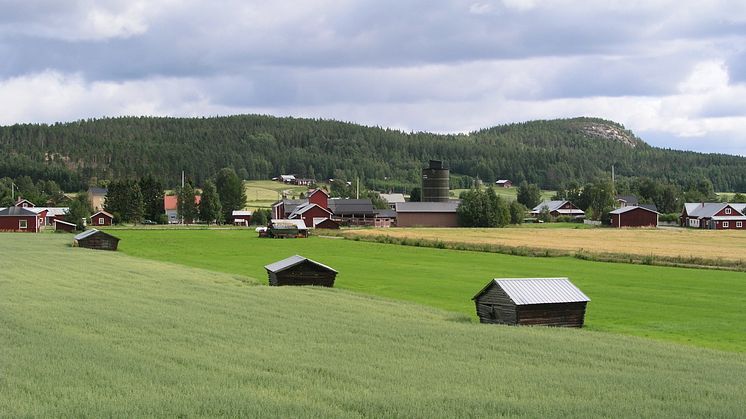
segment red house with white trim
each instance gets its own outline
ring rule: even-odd
[[[332,215],[331,211],[317,204],[308,202],[309,203],[298,206],[288,217],[288,219],[299,219],[304,221],[306,227],[314,227],[314,220],[325,218],[329,219]]]
[[[0,231],[25,232],[38,232],[41,225],[41,219],[38,214],[25,207],[19,206],[15,206],[0,210]]]
[[[687,227],[705,229],[746,229],[746,215],[743,214],[746,209],[746,204],[714,203],[685,203],[680,220],[681,225]]]
[[[113,223],[113,215],[103,210],[96,213],[91,216],[91,225],[96,226],[111,226]]]

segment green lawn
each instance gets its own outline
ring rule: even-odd
[[[507,188],[494,187],[496,194],[510,201],[516,200],[517,195],[517,187]],[[542,200],[550,200],[552,196],[556,194],[556,191],[546,190],[541,190],[541,196]],[[458,198],[461,192],[467,191],[469,189],[451,189],[449,195],[453,198]]]
[[[257,238],[253,231],[134,231],[115,231],[123,239],[120,245],[122,252],[136,256],[251,277],[266,284],[264,265],[294,254],[300,254],[330,265],[340,272],[337,283],[340,288],[417,303],[474,316],[474,309],[470,298],[493,277],[568,277],[593,299],[588,305],[587,323],[588,329],[641,336],[730,351],[746,352],[746,284],[743,273],[583,261],[572,258],[535,258],[486,253],[391,245],[336,239],[319,238],[279,240]]]
[[[300,193],[307,193],[308,186],[302,186],[288,185],[280,182],[268,180],[250,180],[244,182],[244,187],[247,199],[247,208],[268,208],[281,197],[283,191],[290,196],[298,197]]]
[[[119,252],[94,251],[69,247],[70,235],[0,234],[0,413],[4,417],[407,417],[745,417],[746,356],[594,331],[483,325],[463,321],[463,317],[439,310],[333,289],[252,286],[247,277],[134,258]],[[247,239],[248,247],[235,248],[235,255],[244,255],[265,245]],[[200,235],[205,248],[216,242]],[[127,236],[122,243],[131,246],[137,241]],[[33,254],[36,263],[19,262]],[[307,241],[320,248],[322,239]]]

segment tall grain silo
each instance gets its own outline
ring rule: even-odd
[[[444,165],[442,161],[434,160],[430,160],[428,168],[422,168],[422,193],[421,198],[422,202],[449,202],[449,170]]]

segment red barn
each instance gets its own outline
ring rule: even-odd
[[[308,203],[298,206],[288,217],[288,219],[299,219],[304,221],[306,227],[314,227],[314,219],[331,218],[332,214],[328,209],[324,208],[317,204],[312,203]]]
[[[612,211],[610,212],[611,216],[611,226],[620,228],[623,227],[657,227],[659,212],[640,206],[627,206]]]
[[[96,213],[91,216],[91,224],[97,226],[111,226],[113,223],[113,215],[103,210]]]
[[[38,232],[41,224],[41,219],[38,214],[24,207],[19,206],[17,207],[14,206],[0,210],[0,231],[27,232]]]
[[[310,203],[319,205],[322,208],[327,209],[329,208],[328,201],[329,197],[328,193],[321,189],[315,189],[308,194],[308,202]]]

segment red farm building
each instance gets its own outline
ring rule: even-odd
[[[680,220],[681,224],[687,227],[705,229],[746,229],[746,204],[712,203],[685,203]]]
[[[42,218],[35,212],[25,207],[19,206],[15,206],[0,210],[0,231],[25,232],[38,232],[40,228]]]
[[[96,213],[91,216],[91,224],[95,226],[111,226],[113,223],[113,215],[103,210]]]
[[[627,206],[612,211],[610,212],[611,218],[611,226],[619,228],[624,227],[657,227],[659,213],[651,209],[641,206]]]

